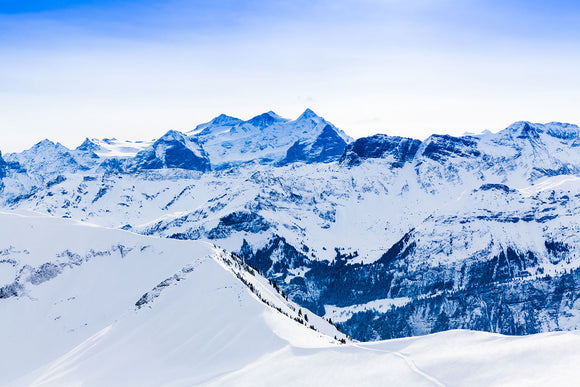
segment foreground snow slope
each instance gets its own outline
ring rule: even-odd
[[[228,253],[201,242],[187,242],[145,237],[121,231],[88,226],[64,220],[25,214],[0,213],[0,340],[2,347],[0,358],[0,385],[109,385],[160,385],[168,383],[191,385],[240,368],[265,355],[289,347],[338,345],[335,340],[289,318],[298,316],[298,308],[274,291],[263,277],[243,270]],[[343,337],[333,326],[310,314],[309,324],[326,333]],[[283,313],[261,302],[238,278],[249,284],[260,297]]]
[[[308,312],[310,322],[320,333],[290,319],[299,317],[296,305],[287,301],[271,287],[263,277],[244,266],[235,256],[205,243],[154,238],[32,214],[0,213],[0,343],[0,385],[17,386],[184,386],[199,385],[222,386],[256,386],[285,385],[336,386],[369,385],[414,386],[573,385],[580,373],[576,365],[580,359],[580,333],[561,332],[520,337],[508,337],[486,333],[455,330],[427,336],[370,343],[338,344],[331,336],[343,337],[334,327]]]
[[[269,386],[273,385],[330,386],[528,386],[577,386],[580,375],[577,365],[580,358],[580,332],[564,332],[546,333],[520,337],[469,331],[453,330],[426,336],[359,344],[353,344],[332,348],[285,349],[259,360],[239,371],[223,377],[208,384],[214,386]]]

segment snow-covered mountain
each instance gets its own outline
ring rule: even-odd
[[[211,164],[207,154],[196,139],[189,138],[177,131],[169,131],[149,147],[141,151],[135,155],[133,168],[136,170],[151,169],[176,168],[205,172],[211,170]]]
[[[473,386],[572,384],[580,375],[575,364],[579,361],[580,335],[576,332],[562,332],[514,338],[481,332],[451,331],[423,337],[368,343],[335,340],[345,338],[334,326],[288,300],[266,279],[234,255],[207,243],[147,237],[127,232],[29,213],[0,212],[0,339],[2,346],[0,357],[0,383],[4,386],[161,386],[232,386],[304,385],[361,386],[391,385],[396,386],[468,385]]]
[[[99,157],[94,153],[71,150],[59,143],[55,143],[47,139],[38,143],[31,148],[20,153],[13,153],[4,155],[6,161],[25,166],[26,171],[31,175],[40,176],[44,176],[59,172],[77,172],[89,170],[97,161]]]
[[[433,135],[424,141],[381,135],[352,140],[327,121],[308,110],[296,120],[284,119],[270,112],[245,121],[222,115],[186,134],[173,131],[122,156],[100,156],[102,142],[90,140],[75,150],[46,151],[50,162],[43,165],[40,150],[5,156],[0,198],[5,207],[26,209],[153,236],[210,242],[235,253],[278,285],[293,301],[339,324],[353,338],[368,340],[416,335],[458,328],[513,334],[578,329],[580,308],[575,297],[579,273],[578,231],[580,227],[579,142],[580,128],[571,124],[518,122],[500,132],[465,136]]]
[[[145,237],[130,233],[25,213],[0,213],[0,339],[2,346],[0,381],[1,385],[162,385],[168,383],[190,385],[205,382],[241,368],[265,355],[285,348],[320,347],[336,347],[345,336],[323,319],[287,300],[265,279],[231,254],[207,243]]]
[[[252,161],[269,162],[281,162],[286,163],[298,161],[315,162],[332,162],[342,155],[347,142],[351,141],[350,137],[323,118],[317,115],[312,110],[308,109],[295,120],[289,120],[281,117],[271,111],[257,116],[247,121],[243,121],[229,116],[221,115],[207,123],[199,125],[189,134],[200,141],[208,153],[213,165],[219,167],[230,166]]]

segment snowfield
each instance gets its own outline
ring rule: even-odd
[[[389,340],[374,343],[352,344],[331,348],[285,349],[271,356],[267,356],[237,372],[228,375],[209,385],[263,386],[282,385],[331,386],[577,386],[580,373],[577,366],[579,360],[580,336],[579,332],[559,332],[518,337],[462,330],[453,330],[419,337]]]
[[[297,317],[300,308],[285,300],[260,275],[244,272],[227,263],[229,254],[204,242],[187,242],[139,236],[127,232],[84,225],[75,222],[30,214],[0,213],[1,261],[13,268],[14,276],[0,285],[0,340],[3,350],[0,359],[0,385],[26,386],[31,385],[148,385],[155,386],[170,383],[185,385],[197,384],[238,369],[267,354],[289,346],[298,347],[338,345],[333,336],[344,337],[334,327],[305,310],[310,316],[309,322],[324,334],[313,330],[285,316]],[[236,277],[235,273],[253,285],[262,297],[284,314],[263,303]],[[13,296],[5,289],[16,288]]]
[[[231,254],[208,243],[155,238],[29,213],[0,212],[0,340],[2,347],[0,358],[0,386],[233,386],[309,385],[314,386],[411,386],[486,386],[575,385],[580,375],[580,334],[576,332],[555,332],[522,337],[454,330],[426,336],[369,343],[348,342],[342,345],[335,339],[344,337],[333,326],[283,297],[259,274],[246,267]],[[293,319],[308,313],[309,322],[303,325]]]

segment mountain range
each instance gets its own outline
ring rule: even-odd
[[[240,257],[242,262],[268,279],[292,302],[332,322],[353,339],[369,341],[413,336],[455,329],[468,329],[515,335],[580,328],[580,307],[578,303],[580,204],[580,128],[572,124],[516,122],[500,132],[458,136],[433,134],[423,141],[380,134],[355,140],[309,109],[293,121],[268,112],[245,121],[223,114],[185,133],[171,130],[154,141],[123,141],[115,139],[87,139],[75,150],[45,139],[26,151],[0,155],[0,203],[5,209],[41,213],[148,236],[209,242]]]

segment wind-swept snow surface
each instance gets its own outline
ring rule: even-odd
[[[517,337],[462,331],[450,331],[428,336],[371,343],[338,343],[333,336],[343,337],[332,325],[289,302],[261,276],[231,254],[205,243],[154,238],[32,214],[0,213],[0,340],[2,347],[0,358],[0,386],[186,386],[197,385],[232,386],[309,385],[313,386],[370,385],[414,386],[573,385],[580,375],[580,333],[563,332]]]
[[[336,347],[299,349],[287,348],[257,361],[241,370],[223,377],[209,384],[213,386],[270,386],[274,385],[327,386],[571,386],[577,386],[580,375],[577,365],[580,360],[580,334],[576,332],[560,332],[517,337],[470,331],[454,330],[426,336],[360,344],[352,344]]]
[[[83,225],[60,219],[22,214],[0,213],[0,267],[2,274],[0,288],[0,340],[2,347],[0,358],[0,385],[97,385],[162,385],[168,383],[187,385],[197,384],[243,367],[267,354],[289,347],[339,345],[335,339],[291,319],[303,313],[308,314],[283,298],[257,273],[245,270],[228,253],[201,242],[187,242],[138,236],[127,232]],[[314,328],[340,338],[345,337],[331,325],[311,314],[309,319]]]

